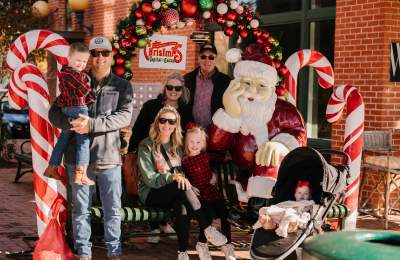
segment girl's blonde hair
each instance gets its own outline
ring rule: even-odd
[[[183,75],[179,73],[175,72],[174,72],[170,74],[169,74],[164,85],[163,92],[162,94],[165,99],[166,97],[166,88],[165,86],[167,85],[168,81],[175,79],[181,82],[183,88],[182,89],[182,95],[180,98],[184,104],[188,104],[190,101],[190,94],[189,90],[185,85],[185,81]]]
[[[201,151],[202,152],[206,151],[207,147],[207,135],[204,129],[200,127],[196,126],[186,130],[185,141],[185,154],[188,155],[190,154],[188,147],[188,136],[191,134],[197,133],[200,134],[200,137],[203,144]]]
[[[159,123],[159,119],[162,115],[167,113],[171,113],[175,115],[176,119],[175,129],[171,135],[170,139],[172,142],[171,152],[175,155],[177,154],[177,149],[182,146],[182,138],[183,140],[181,125],[180,121],[181,121],[180,115],[174,107],[167,105],[160,109],[150,127],[149,136],[151,140],[154,144],[156,147],[158,153],[160,153],[161,141],[161,137],[159,128],[158,123]]]

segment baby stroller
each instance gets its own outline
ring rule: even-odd
[[[305,147],[300,147],[287,154],[281,164],[278,174],[278,178],[273,190],[271,205],[290,200],[294,200],[294,192],[297,182],[301,180],[310,182],[312,197],[315,203],[311,213],[311,218],[304,228],[291,233],[285,238],[276,235],[275,230],[266,230],[262,228],[256,229],[252,236],[250,248],[250,254],[252,259],[257,260],[276,259],[295,258],[295,250],[305,239],[315,231],[321,228],[329,210],[337,199],[342,195],[346,185],[346,179],[349,172],[349,157],[344,153],[339,151],[327,150],[319,152],[313,148]],[[335,154],[345,158],[345,165],[341,165],[331,166],[325,159],[322,154],[327,155]]]

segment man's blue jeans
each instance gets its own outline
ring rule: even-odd
[[[121,165],[110,169],[93,169],[89,166],[88,173],[88,177],[97,182],[104,215],[104,239],[108,252],[108,256],[113,256],[122,255],[122,250],[120,241],[121,229],[121,218],[120,214],[122,186],[121,183]],[[79,256],[91,256],[91,244],[90,240],[91,234],[91,224],[90,211],[92,203],[92,197],[95,192],[95,186],[83,185],[75,184],[72,180],[75,170],[75,165],[67,165],[68,174],[69,178],[69,182],[72,188],[72,219],[74,243],[75,248]]]
[[[76,138],[76,165],[83,166],[89,164],[90,154],[89,146],[90,142],[88,134],[76,134],[75,132]],[[53,150],[49,163],[51,165],[56,166],[60,165],[63,156],[66,148],[70,141],[70,138],[73,132],[69,130],[63,130],[60,135],[58,140]],[[62,108],[63,114],[67,116],[71,120],[79,118],[79,114],[88,115],[88,108],[85,106],[74,106],[72,107],[66,107]]]

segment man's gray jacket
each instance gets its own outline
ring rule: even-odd
[[[90,120],[89,119],[90,155],[90,164],[110,164],[121,165],[120,146],[120,140],[119,129],[129,126],[132,116],[132,109],[133,89],[129,82],[112,74],[109,82],[99,89],[96,93],[96,98],[94,102],[88,105]],[[62,114],[61,110],[54,102],[49,111],[49,120],[54,126],[63,130],[69,130],[71,127],[67,117]],[[75,164],[75,138],[72,137],[64,154],[64,163],[71,164]]]

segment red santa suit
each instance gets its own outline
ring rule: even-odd
[[[208,148],[211,154],[216,158],[223,159],[227,150],[229,150],[233,161],[237,164],[240,169],[249,171],[252,175],[248,180],[247,189],[247,197],[271,198],[271,193],[272,189],[275,184],[277,175],[277,168],[258,165],[256,163],[256,153],[259,146],[269,141],[278,142],[282,144],[290,151],[298,147],[306,145],[307,141],[306,131],[304,126],[304,122],[297,108],[288,102],[277,98],[274,92],[268,100],[264,110],[254,111],[247,111],[248,118],[242,115],[240,118],[233,118],[221,108],[213,115],[213,122],[209,129],[209,144]],[[266,69],[261,70],[259,64],[251,64],[252,62],[247,61],[241,66],[236,65],[234,73],[235,78],[240,77],[242,73],[248,76],[256,76],[261,75],[266,78],[270,78],[270,74],[266,75]],[[265,113],[260,116],[265,119],[265,121],[250,118],[258,113]],[[251,127],[257,121],[263,121],[258,123],[258,127]],[[273,70],[267,67],[268,74]]]

